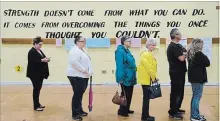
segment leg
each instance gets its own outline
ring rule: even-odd
[[[135,86],[130,86],[128,87],[127,88],[127,95],[126,93],[127,103],[128,103],[127,106],[127,112],[129,113],[131,102],[133,94],[133,87]]]
[[[33,96],[34,108],[35,110],[40,107],[39,99],[40,91],[42,87],[42,85],[43,79],[39,79],[33,78],[30,80],[32,81],[33,89]]]
[[[77,77],[76,78],[76,82],[75,95],[74,93],[75,97],[75,101],[76,103],[75,107],[76,105],[75,110],[79,115],[82,109],[82,100],[83,94],[85,91],[85,84],[86,80],[85,82],[86,79],[85,78]]]
[[[68,78],[70,82],[74,93],[72,97],[72,105],[71,103],[72,107],[72,116],[75,116],[76,115],[75,110],[75,106],[76,108],[75,103],[75,90],[76,86],[75,82],[76,80],[75,79],[77,78],[73,77],[68,77]]]
[[[128,116],[128,108],[127,107],[129,106],[123,106],[121,105],[118,111],[118,115],[127,116]],[[128,89],[126,85],[125,87],[122,83],[121,85],[121,96],[122,96],[126,95],[127,103],[128,104],[129,103],[128,100],[127,96],[128,92]]]
[[[84,87],[83,85],[84,90],[83,92],[84,94],[86,90],[88,85],[88,78],[85,78],[83,79],[84,83]],[[80,99],[80,110],[83,112],[82,104],[83,94],[82,97]]]
[[[179,98],[180,100],[179,94],[180,96],[180,92],[179,89],[180,87],[179,84],[180,86],[179,82],[176,81],[179,81],[175,79],[175,75],[171,75],[171,79],[172,77],[171,82],[171,86],[170,101],[170,112],[168,113],[173,114],[177,113],[177,108],[178,110],[177,104]]]
[[[43,83],[43,79],[39,80],[40,82],[40,89],[41,90]],[[45,108],[45,106],[42,106],[39,100],[40,107],[41,106],[43,108]],[[39,98],[40,96],[40,92],[39,90]]]
[[[195,119],[200,118],[199,106],[203,91],[203,84],[197,83],[192,83],[192,88],[193,94],[191,102],[191,118],[197,118]]]
[[[184,94],[185,82],[185,73],[181,73],[179,77],[180,77],[180,98],[178,104],[178,111],[180,109],[184,98]]]
[[[149,85],[142,85],[143,94],[143,98],[142,111],[142,115],[141,119],[144,120],[145,120],[150,116],[149,113],[149,106],[150,102],[149,91],[148,87],[149,89]]]

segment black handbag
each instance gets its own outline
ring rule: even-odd
[[[154,80],[156,81],[152,82],[149,88],[150,94],[150,99],[154,99],[157,98],[162,97],[162,91],[161,93],[160,83],[159,85],[158,80]]]

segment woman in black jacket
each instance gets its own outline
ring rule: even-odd
[[[48,78],[49,74],[48,61],[49,63],[50,59],[46,57],[44,53],[41,51],[41,47],[43,43],[41,37],[37,37],[33,39],[33,43],[34,47],[31,48],[28,53],[28,61],[27,70],[27,74],[26,76],[32,81],[33,87],[33,96],[34,110],[37,111],[44,111],[42,110],[46,107],[42,105],[41,105],[39,101],[39,97],[41,88],[43,83],[43,80]]]
[[[205,116],[200,115],[199,108],[199,104],[202,96],[204,83],[208,82],[207,81],[207,76],[206,67],[210,66],[210,62],[207,56],[202,53],[203,43],[204,42],[200,39],[193,39],[188,49],[187,55],[188,63],[188,79],[192,86],[193,96],[192,95],[191,106],[191,115],[190,117],[191,121],[205,121],[207,120],[203,117]]]

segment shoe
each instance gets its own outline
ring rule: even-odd
[[[204,115],[200,115],[200,118],[205,118]]]
[[[89,114],[86,112],[82,111],[78,114],[81,116],[87,116]]]
[[[45,106],[41,105],[40,104],[40,108],[45,108]]]
[[[133,114],[135,112],[131,110],[130,111],[129,109],[128,114]]]
[[[169,114],[169,117],[177,120],[182,120],[183,119],[182,115],[178,114]]]
[[[121,116],[125,117],[129,117],[129,115],[127,114],[118,112],[118,115]]]
[[[43,111],[43,108],[39,107],[40,108],[33,109],[36,111]]]
[[[82,121],[84,119],[80,116],[78,115],[73,117],[72,118],[72,119],[78,121]]]
[[[140,120],[143,121],[155,121],[155,117],[149,116],[148,118]]]
[[[198,118],[190,118],[191,121],[205,121],[207,120],[203,117],[204,118],[200,117]]]
[[[176,111],[180,114],[185,114],[185,110],[178,109],[180,110]]]

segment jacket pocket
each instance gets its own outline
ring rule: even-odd
[[[130,83],[131,82],[134,80],[134,73],[132,69],[128,69],[127,71],[126,69],[125,75],[126,73],[125,79],[126,77],[126,81]]]

